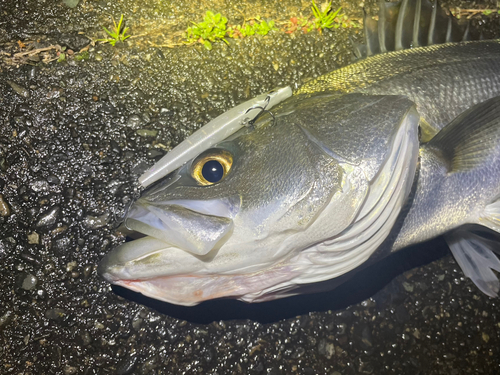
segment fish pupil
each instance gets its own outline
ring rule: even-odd
[[[215,160],[210,160],[205,163],[202,169],[202,174],[205,179],[209,182],[214,183],[220,181],[223,177],[224,173],[224,169],[222,165],[219,161]]]

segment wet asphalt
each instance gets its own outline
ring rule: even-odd
[[[211,301],[189,308],[162,303],[105,283],[96,273],[96,265],[108,250],[126,240],[116,229],[116,220],[138,192],[137,176],[198,127],[234,105],[277,86],[290,85],[295,88],[313,78],[351,62],[350,38],[360,41],[361,31],[352,27],[310,34],[276,32],[268,36],[218,43],[209,52],[201,45],[171,47],[190,20],[198,20],[205,10],[224,11],[229,19],[258,14],[283,21],[298,12],[308,13],[308,1],[266,1],[247,3],[230,1],[168,2],[122,2],[53,0],[16,2],[0,0],[0,374],[329,374],[500,374],[500,301],[483,295],[466,279],[440,239],[398,253],[357,274],[335,291],[252,305],[229,300]],[[103,38],[102,26],[110,27],[110,14],[117,18],[124,13],[132,38],[116,45],[89,45],[91,38]],[[472,21],[491,37],[498,29],[498,18],[482,16]],[[362,3],[336,2],[353,19],[362,17]],[[452,3],[466,9],[497,5],[492,2],[467,2]],[[32,49],[49,49],[28,57],[13,55]],[[368,13],[377,10],[373,0],[364,4]],[[66,54],[66,60],[57,62],[57,52]]]

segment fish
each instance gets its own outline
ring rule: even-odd
[[[500,284],[493,270],[500,271],[498,239],[500,235],[500,40],[470,40],[470,30],[460,25],[437,5],[426,0],[403,0],[398,3],[381,2],[378,23],[365,16],[365,44],[355,46],[356,62],[308,82],[254,122],[215,144],[210,144],[197,155],[149,186],[128,210],[123,224],[128,228],[145,236],[115,247],[99,263],[98,272],[105,280],[162,301],[188,306],[215,298],[233,298],[248,302],[261,302],[313,291],[315,286],[364,267],[406,247],[443,235],[463,272],[488,296],[498,296]]]

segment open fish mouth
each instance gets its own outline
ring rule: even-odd
[[[127,279],[149,279],[160,276],[198,270],[204,261],[214,256],[210,252],[216,252],[227,240],[231,235],[233,227],[233,219],[239,208],[235,204],[236,199],[208,200],[204,201],[188,200],[175,200],[158,203],[149,202],[147,197],[140,199],[131,207],[124,222],[127,229],[146,235],[145,237],[122,244],[108,253],[99,265],[98,272],[107,280],[114,283]]]
[[[213,274],[205,267],[207,259],[189,253],[150,236],[147,236],[124,244],[114,249],[105,256],[98,266],[98,273],[110,283],[124,287],[152,298],[166,302],[188,306],[196,305],[203,301],[218,298],[237,298],[246,302],[273,300],[275,288],[276,283],[286,283],[298,275],[300,271],[290,264],[286,263],[279,263],[269,268],[251,273],[226,273]]]
[[[180,248],[192,254],[200,256],[207,255],[211,250],[221,246],[226,236],[233,229],[233,221],[229,216],[208,215],[188,209],[183,205],[170,203],[163,205],[152,205],[140,200],[131,209],[125,221],[125,225],[130,229],[163,241],[171,246]]]

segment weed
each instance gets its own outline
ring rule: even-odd
[[[260,19],[257,19],[257,23],[256,21],[252,26],[255,32],[256,33],[260,35],[267,35],[270,31],[274,30],[278,30],[277,29],[273,20],[269,20],[271,21],[267,22],[264,20],[260,21]]]
[[[74,59],[77,61],[88,60],[89,58],[89,53],[88,51],[84,51],[80,53],[75,55]]]
[[[312,0],[312,9],[314,17],[315,17],[314,22],[314,28],[321,32],[324,28],[330,28],[334,27],[337,28],[341,25],[337,24],[334,24],[334,21],[341,9],[342,8],[338,8],[335,12],[332,12],[331,6],[332,2],[331,1],[327,4],[325,3],[320,10],[316,4],[315,4],[314,0]]]
[[[227,31],[226,26],[227,22],[227,18],[222,16],[220,13],[215,14],[211,11],[207,11],[204,17],[204,21],[200,23],[193,23],[193,27],[188,27],[186,34],[186,43],[190,44],[198,41],[203,44],[208,50],[212,50],[212,43],[216,41],[221,40],[228,44],[228,43],[225,37]]]
[[[271,31],[278,30],[275,26],[275,22],[272,20],[266,22],[265,20],[261,20],[260,17],[256,17],[256,18],[248,23],[242,25],[230,26],[227,32],[230,38],[242,38],[247,36],[251,36],[256,34],[261,35],[267,35]]]
[[[123,24],[123,15],[122,13],[119,23],[117,24],[113,17],[113,22],[114,26],[113,31],[109,31],[107,28],[103,27],[103,28],[106,32],[111,38],[100,39],[96,40],[105,43],[110,43],[113,47],[118,42],[122,42],[126,40],[126,39],[130,37],[130,35],[126,35],[126,32],[130,29],[127,27],[122,30]]]

